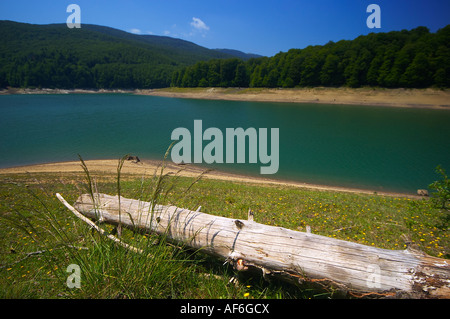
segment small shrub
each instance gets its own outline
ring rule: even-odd
[[[450,200],[450,180],[447,175],[444,169],[439,164],[436,168],[436,172],[442,176],[442,180],[436,181],[429,185],[429,188],[437,192],[431,193],[432,199],[436,206],[446,210],[446,206]]]

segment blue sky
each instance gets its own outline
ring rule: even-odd
[[[450,0],[292,0],[260,0],[256,1],[236,0],[113,0],[27,0],[0,1],[0,20],[10,20],[35,24],[64,23],[70,14],[66,12],[67,5],[74,3],[81,7],[81,23],[97,24],[117,28],[125,31],[145,34],[166,35],[187,40],[209,48],[228,48],[270,56],[294,48],[303,48],[309,45],[324,44],[331,40],[353,39],[360,35],[376,32],[388,32],[394,30],[410,29],[420,26],[426,26],[433,32],[450,23]],[[378,4],[381,9],[381,29],[369,29],[366,24],[366,20],[369,15],[366,11],[368,4]]]

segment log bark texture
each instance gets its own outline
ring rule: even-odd
[[[119,213],[119,197],[102,194],[97,194],[93,197],[85,193],[75,202],[74,207],[85,216],[116,225],[121,224],[134,230],[168,235],[169,240],[183,243],[190,247],[215,255],[233,264],[238,270],[259,269],[264,276],[279,275],[301,282],[305,281],[320,284],[326,287],[332,286],[357,296],[375,296],[417,298],[450,298],[450,261],[430,256],[414,249],[398,250],[388,250],[327,237],[315,234],[296,231],[257,223],[252,220],[240,220],[216,216],[173,206],[154,205],[153,210],[151,203],[121,197]]]

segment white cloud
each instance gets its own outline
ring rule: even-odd
[[[170,35],[171,32],[168,30],[166,30],[162,33],[165,33],[163,34],[167,36]]]
[[[134,28],[130,30],[131,33],[136,34],[141,34],[142,33],[140,29]]]
[[[143,32],[143,31],[137,28],[133,28],[129,30],[129,32],[134,34],[141,35],[152,35],[155,34],[151,31],[147,31]]]
[[[193,16],[191,24],[190,25],[196,29],[202,31],[208,31],[210,29],[201,19],[194,17]]]

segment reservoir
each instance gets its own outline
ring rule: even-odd
[[[170,98],[127,94],[33,94],[27,95],[0,95],[0,168],[50,162],[77,161],[79,153],[85,160],[119,158],[127,154],[136,155],[143,159],[162,160],[165,152],[172,142],[171,134],[174,129],[182,127],[194,132],[194,120],[201,120],[204,128],[213,127],[225,132],[227,128],[279,128],[279,169],[274,175],[260,175],[260,164],[244,163],[200,164],[205,167],[222,171],[276,179],[334,186],[369,189],[375,191],[413,193],[440,178],[435,172],[436,165],[441,165],[450,174],[450,110],[368,106],[226,101]]]

